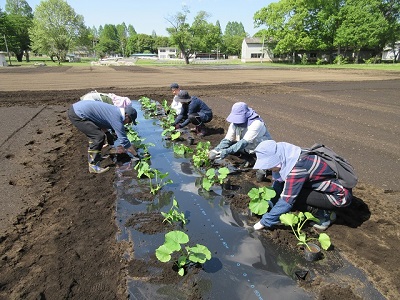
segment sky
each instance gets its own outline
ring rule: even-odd
[[[252,37],[260,28],[254,28],[253,19],[254,13],[273,2],[278,2],[278,0],[170,0],[107,0],[67,0],[68,4],[74,9],[76,13],[83,16],[85,21],[85,26],[98,28],[100,25],[111,24],[117,25],[123,22],[127,25],[131,25],[135,28],[136,32],[151,35],[154,30],[158,36],[169,36],[164,28],[170,27],[170,23],[165,19],[171,19],[171,17],[182,11],[183,6],[187,6],[190,12],[188,21],[191,25],[194,18],[200,10],[206,11],[211,16],[206,20],[214,24],[219,20],[223,33],[228,22],[235,22],[242,23],[246,32]],[[26,0],[33,10],[42,0]],[[0,0],[0,7],[4,10],[6,0]]]

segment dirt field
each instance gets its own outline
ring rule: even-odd
[[[0,154],[1,169],[0,198],[0,299],[126,299],[125,287],[126,262],[121,258],[126,246],[115,241],[116,227],[114,219],[115,195],[113,191],[114,172],[98,175],[87,173],[86,138],[73,127],[66,118],[66,109],[81,96],[91,90],[110,92],[133,99],[146,96],[156,100],[173,99],[168,87],[174,81],[210,105],[216,116],[210,124],[211,128],[227,128],[225,120],[234,101],[245,101],[264,118],[274,139],[293,143],[305,147],[321,141],[350,160],[359,174],[360,182],[354,191],[356,200],[348,212],[338,216],[338,221],[327,230],[335,246],[351,262],[365,271],[373,285],[388,299],[400,299],[400,265],[396,254],[400,244],[399,218],[400,108],[399,99],[400,73],[392,72],[345,70],[316,70],[231,67],[191,67],[92,67],[26,68],[18,67],[0,68]],[[341,288],[320,285],[318,299],[339,299]],[[216,130],[204,138],[216,144],[224,135]],[[344,289],[352,290],[357,283],[344,280]]]

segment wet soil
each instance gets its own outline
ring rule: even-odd
[[[22,113],[39,107],[39,112],[33,112],[31,118],[12,129],[21,116],[17,112],[10,123],[3,124],[0,149],[0,160],[5,167],[2,171],[0,205],[5,208],[16,202],[21,205],[1,211],[0,252],[0,299],[126,299],[126,273],[143,275],[140,262],[121,259],[133,246],[116,240],[114,172],[97,175],[88,174],[86,153],[87,139],[69,123],[65,113],[70,104],[89,91],[94,89],[136,99],[144,95],[159,101],[172,98],[167,86],[176,81],[209,104],[215,113],[215,119],[208,124],[209,134],[195,140],[208,140],[215,146],[223,137],[228,124],[224,121],[235,101],[246,101],[257,110],[266,121],[275,140],[291,142],[303,146],[309,146],[318,141],[325,142],[351,161],[359,172],[360,182],[354,190],[355,200],[349,208],[339,213],[337,221],[327,230],[336,249],[346,258],[366,273],[370,282],[388,299],[399,299],[400,267],[397,256],[399,245],[399,146],[398,142],[400,109],[398,101],[400,74],[393,72],[318,70],[290,70],[247,68],[140,68],[136,67],[108,68],[31,68],[13,67],[0,70],[0,114],[2,121],[10,117],[10,109],[15,108]],[[304,284],[304,288],[314,291],[318,299],[359,298],[352,278],[343,278],[340,285],[326,282],[321,278]],[[231,177],[231,184],[239,188],[227,198],[236,209],[243,212],[247,210],[246,181],[256,186],[269,185],[269,181],[257,183],[252,169]],[[286,227],[261,233],[268,239],[293,250],[292,236]],[[186,299],[195,299],[196,282],[189,278],[186,284],[193,287]],[[233,163],[242,163],[239,157],[230,157]],[[114,167],[110,159],[103,164]]]

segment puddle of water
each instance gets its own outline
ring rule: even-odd
[[[140,201],[134,197],[136,190],[141,189],[137,179],[124,176],[124,172],[119,172],[115,186],[117,191],[116,221],[120,231],[116,240],[132,241],[135,259],[149,260],[156,250],[164,241],[165,232],[149,235],[125,226],[126,221],[136,213],[154,211],[168,211],[172,204],[172,198],[175,197],[179,204],[179,210],[184,212],[189,221],[185,226],[185,232],[189,235],[191,247],[197,243],[205,245],[212,252],[212,259],[204,264],[197,285],[204,297],[215,299],[308,299],[316,297],[297,286],[297,274],[306,271],[312,274],[314,270],[327,272],[323,262],[307,263],[303,258],[291,255],[264,239],[248,225],[246,216],[239,215],[230,208],[219,191],[212,193],[202,193],[199,187],[200,176],[192,166],[189,159],[176,157],[173,152],[170,142],[166,143],[161,136],[162,129],[154,120],[144,118],[140,108],[140,104],[135,102],[133,106],[137,109],[139,123],[136,127],[140,136],[146,138],[145,143],[152,143],[156,146],[149,148],[151,156],[151,165],[163,173],[167,172],[174,183],[164,186],[154,202]],[[167,286],[129,278],[128,283],[128,291],[132,299],[161,299],[165,298],[184,299],[174,286]],[[330,265],[329,273],[335,272],[344,275],[364,279],[362,272],[357,270],[337,255],[336,259],[328,258],[336,262]],[[359,294],[367,295],[366,299],[381,299],[380,294],[370,286],[366,286]]]

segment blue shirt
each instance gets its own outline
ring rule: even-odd
[[[211,120],[213,116],[212,111],[202,100],[194,96],[192,96],[190,101],[188,105],[183,104],[182,107],[180,114],[177,117],[174,124],[178,124],[181,120],[186,119],[180,126],[184,127],[189,124],[190,120],[188,118],[189,115],[196,113],[200,116],[202,122],[207,122]]]
[[[124,117],[121,112],[120,108],[113,105],[98,101],[80,101],[73,104],[73,108],[77,116],[83,119],[89,120],[97,126],[102,129],[113,129],[118,137],[119,144],[126,148],[130,148],[131,144],[127,137],[124,125]]]

